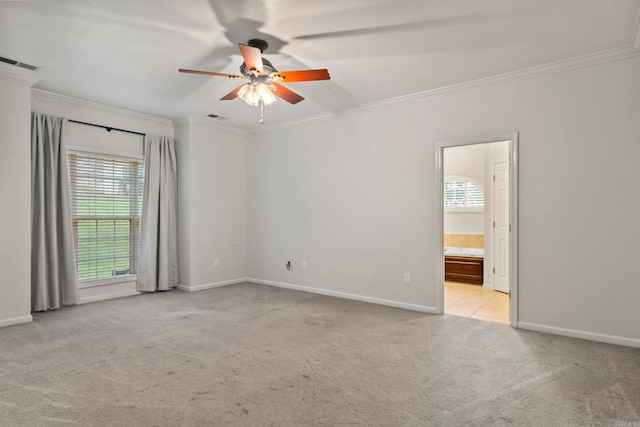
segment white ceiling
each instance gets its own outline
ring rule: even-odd
[[[245,129],[256,127],[260,111],[238,100],[226,101],[218,100],[238,85],[237,80],[179,73],[178,67],[237,74],[242,60],[236,45],[258,37],[271,43],[264,55],[281,71],[328,67],[331,81],[290,83],[287,87],[307,98],[295,106],[281,100],[265,108],[265,121],[272,124],[351,109],[362,105],[611,50],[631,47],[637,38],[640,0],[244,0],[66,0],[58,1],[0,1],[0,56],[38,66],[39,89],[169,118],[202,117],[212,113],[228,118],[223,124]]]

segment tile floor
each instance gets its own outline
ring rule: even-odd
[[[508,305],[509,299],[508,294],[496,291],[486,290],[481,286],[455,282],[445,281],[444,294],[444,313],[483,320],[509,324],[509,316]]]

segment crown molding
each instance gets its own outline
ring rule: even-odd
[[[110,113],[114,113],[127,116],[138,119],[141,119],[158,123],[167,126],[172,126],[173,122],[169,119],[135,111],[87,100],[36,89],[32,89],[32,99],[37,100],[48,101],[77,107],[81,107],[99,110]]]
[[[299,126],[315,122],[320,122],[336,118],[373,111],[386,109],[418,102],[423,102],[438,98],[479,90],[499,85],[541,77],[571,70],[624,59],[640,55],[640,40],[640,28],[637,29],[634,44],[622,48],[618,48],[538,66],[528,68],[462,83],[429,90],[407,95],[369,103],[344,112],[321,114],[283,123],[251,128],[246,131],[247,135],[253,135],[265,132]]]
[[[173,120],[174,127],[185,127],[193,125],[197,125],[212,128],[217,130],[221,130],[227,132],[240,135],[245,136],[247,132],[244,129],[219,123],[214,122],[213,119],[208,120],[201,118],[188,117],[180,119]]]
[[[32,98],[82,107],[86,107],[156,122],[165,125],[177,127],[195,124],[244,136],[258,135],[267,132],[291,128],[364,113],[396,107],[429,100],[483,89],[495,86],[544,76],[571,70],[624,59],[640,55],[640,12],[636,21],[636,29],[632,44],[624,47],[582,56],[539,66],[532,67],[498,75],[420,92],[365,104],[349,110],[315,115],[278,124],[266,125],[245,129],[227,125],[206,119],[190,117],[177,120],[173,120],[86,100],[31,88]],[[41,79],[35,73],[28,70],[16,70],[15,67],[0,63],[0,78],[31,86]]]
[[[11,65],[10,64],[0,63],[0,80],[8,81],[24,85],[31,87],[41,80],[41,77],[36,74],[35,72]]]
[[[498,75],[426,91],[369,104],[364,107],[372,108],[417,102],[491,87],[504,84],[546,76],[572,70],[624,59],[640,55],[640,52],[631,46],[623,47],[547,64],[523,69]]]
[[[293,128],[306,125],[307,124],[317,123],[337,118],[361,113],[363,110],[363,106],[339,112],[334,112],[314,115],[305,117],[298,119],[276,124],[261,125],[260,127],[255,127],[245,130],[245,134],[248,136],[257,135],[273,131]]]

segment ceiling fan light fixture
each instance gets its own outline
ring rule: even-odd
[[[264,105],[268,105],[276,101],[276,97],[273,93],[273,87],[264,83],[258,83],[255,89],[257,93],[259,98]]]
[[[249,105],[253,106],[257,106],[259,104],[259,100],[256,92],[254,86],[250,83],[246,84],[239,90],[238,95],[241,99]]]

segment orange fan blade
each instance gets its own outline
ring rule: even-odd
[[[231,100],[235,99],[238,95],[239,90],[245,85],[243,84],[238,87],[220,99],[221,100]]]
[[[282,84],[283,83],[300,82],[304,81],[327,80],[331,78],[327,69],[317,69],[315,70],[285,71],[280,71],[272,73],[272,78],[281,79]]]
[[[263,68],[263,64],[260,49],[239,43],[238,45],[248,71],[255,70],[261,75],[264,73]]]
[[[177,71],[184,73],[188,73],[206,75],[225,77],[236,79],[243,79],[244,77],[240,75],[227,74],[223,73],[212,72],[195,70],[185,69],[180,69]]]
[[[275,95],[287,101],[292,104],[295,104],[305,99],[296,93],[279,84],[274,82],[274,84],[276,88],[273,92]]]

